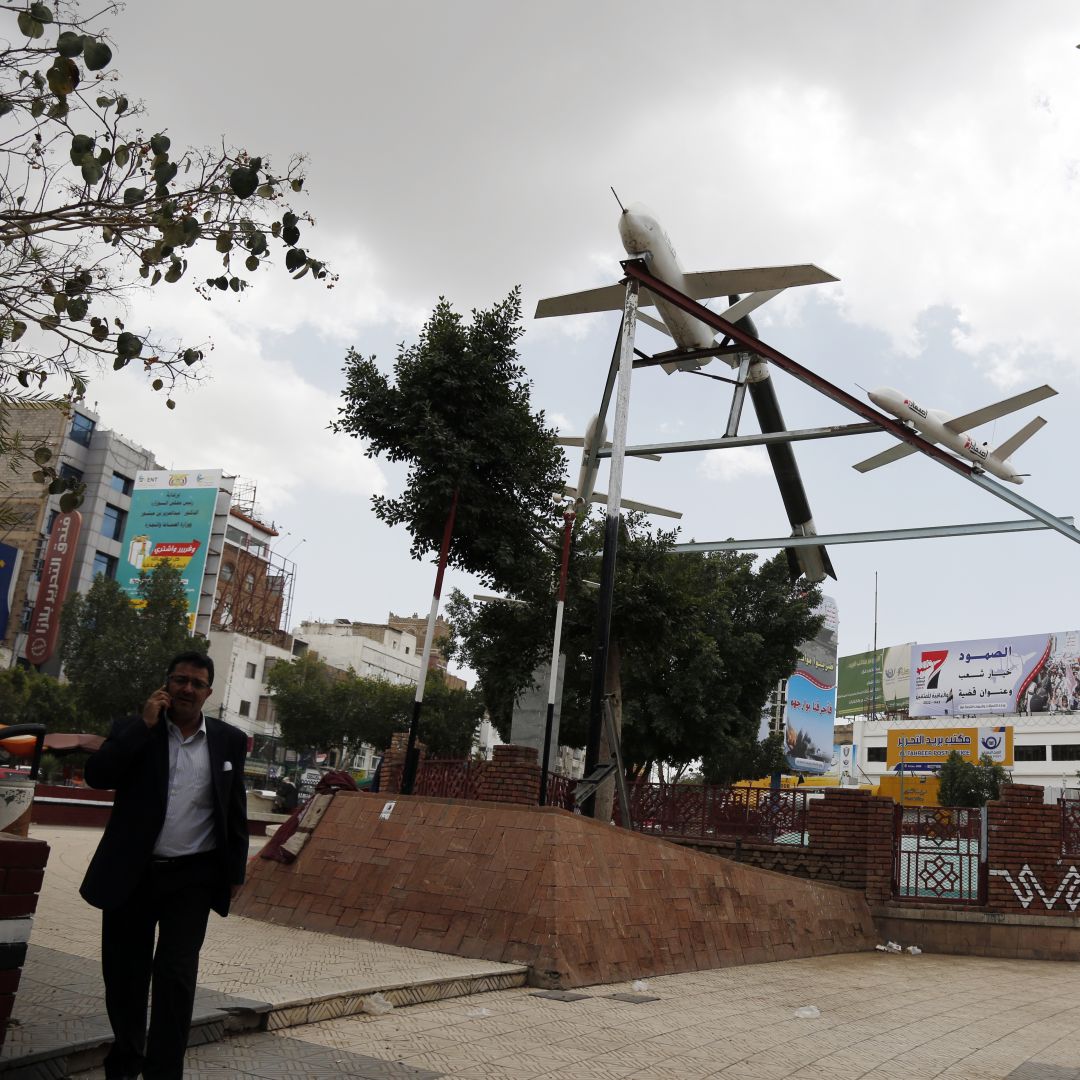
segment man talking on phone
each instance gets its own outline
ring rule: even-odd
[[[202,713],[213,684],[214,666],[210,657],[194,651],[177,655],[169,665],[164,685],[148,697],[141,715],[115,722],[103,746],[88,759],[83,773],[90,787],[116,790],[111,816],[79,892],[91,905],[102,909],[102,966],[107,1010],[115,1040],[105,1062],[105,1077],[181,1080],[196,987],[199,955],[211,908],[223,917],[244,879],[248,840],[243,772],[247,737],[240,729]],[[149,1035],[146,1020],[148,997],[151,1001]]]

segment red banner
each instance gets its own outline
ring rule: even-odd
[[[40,665],[46,662],[54,652],[59,630],[61,611],[74,564],[76,547],[81,527],[81,513],[75,512],[57,514],[45,553],[25,654],[31,664]]]

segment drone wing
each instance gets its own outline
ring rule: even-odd
[[[971,412],[948,420],[944,425],[949,430],[955,433],[960,433],[997,419],[1054,395],[1058,392],[1048,385],[1038,387]]]
[[[749,297],[743,302],[745,309],[737,312],[731,321],[735,321],[782,290],[790,287],[831,282],[839,279],[812,264],[737,269],[685,274],[685,294],[696,300],[745,293],[770,293],[753,304],[747,303],[755,298]],[[625,298],[625,288],[621,283],[540,300],[534,317],[542,318],[622,309]],[[655,298],[646,290],[642,290],[638,306],[655,305]]]

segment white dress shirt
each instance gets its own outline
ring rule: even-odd
[[[152,852],[159,857],[174,857],[195,854],[213,850],[216,846],[214,834],[212,776],[204,717],[200,717],[200,727],[185,739],[173,721],[166,719],[169,757],[169,777],[165,821]]]

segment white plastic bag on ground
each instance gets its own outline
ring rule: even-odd
[[[902,952],[902,947],[897,943],[889,940],[886,944],[886,949],[890,952],[897,953]]]
[[[492,1014],[490,1010],[481,1007],[466,1009],[465,1016],[469,1018],[481,1018],[490,1017]]]
[[[821,1014],[818,1008],[814,1006],[805,1006],[796,1010],[794,1014],[795,1018],[804,1019],[813,1019],[820,1018]]]
[[[386,1015],[394,1009],[394,1005],[379,992],[366,996],[362,1008],[362,1012],[371,1015]]]
[[[638,993],[643,993],[648,991],[649,985],[647,981],[638,979],[633,982],[632,987],[633,992]]]
[[[913,945],[906,950],[913,956],[917,956],[922,954],[922,950],[918,947]]]

